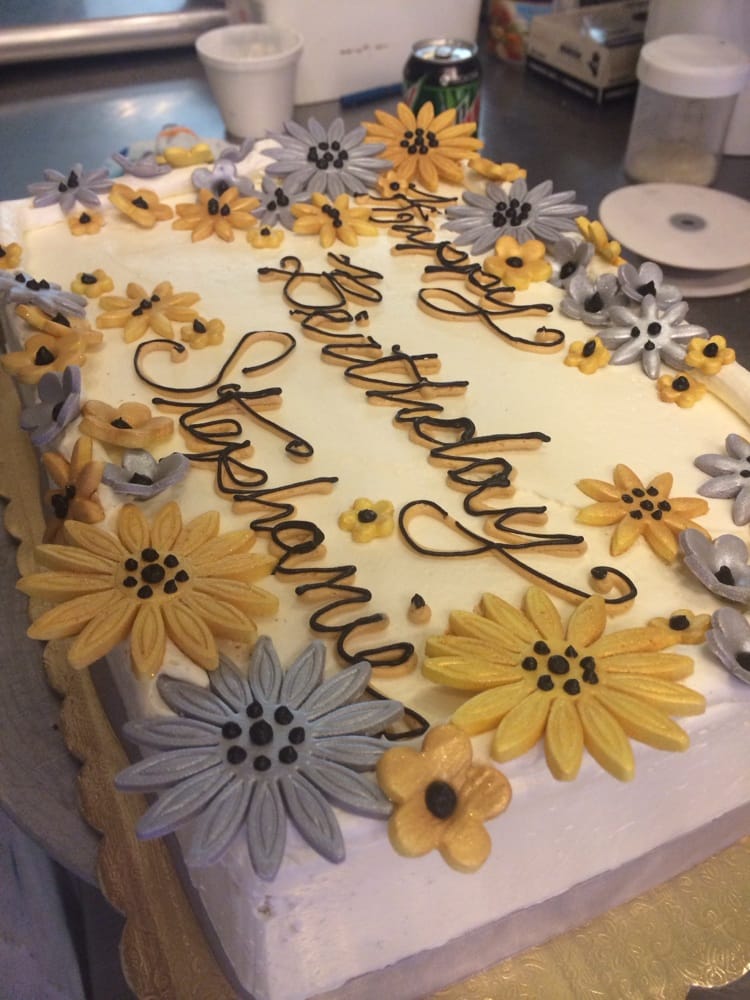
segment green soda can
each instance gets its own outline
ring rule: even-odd
[[[404,100],[415,113],[424,104],[431,101],[436,115],[449,108],[456,109],[456,122],[478,122],[480,98],[481,68],[475,43],[457,39],[440,38],[419,40],[412,47],[412,52],[404,68]]]

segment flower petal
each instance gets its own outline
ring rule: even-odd
[[[670,719],[668,715],[638,698],[602,686],[597,690],[596,697],[620,724],[626,734],[632,738],[661,750],[680,751],[687,749],[689,742],[688,734]]]
[[[346,767],[329,762],[318,764],[308,763],[300,767],[298,773],[302,775],[331,801],[342,808],[364,815],[382,818],[389,816],[392,808],[391,804],[377,786],[369,779]]]
[[[452,723],[470,735],[474,735],[495,728],[505,716],[529,695],[529,686],[521,679],[518,683],[501,686],[478,694],[466,701],[452,716]]]
[[[253,788],[252,784],[237,778],[226,785],[212,801],[195,823],[191,832],[191,842],[185,856],[186,863],[190,866],[202,867],[210,865],[219,860],[233,842],[245,820]]]
[[[215,669],[218,665],[219,656],[214,637],[204,621],[194,613],[188,600],[185,598],[163,605],[162,612],[168,636],[184,654],[204,669],[209,670]]]
[[[573,780],[577,775],[581,765],[584,745],[583,729],[576,706],[571,698],[555,698],[550,710],[545,731],[545,752],[548,765],[554,777],[560,780]]]
[[[205,808],[211,808],[210,804],[215,795],[231,780],[231,775],[222,767],[217,765],[213,769],[202,772],[184,780],[161,794],[155,803],[146,811],[137,824],[136,831],[139,838],[148,839],[164,836],[174,831]]]
[[[598,701],[592,698],[580,699],[578,709],[584,735],[584,742],[587,750],[600,766],[620,780],[627,781],[634,777],[635,765],[632,750],[624,730],[615,717]]]
[[[308,782],[298,771],[296,774],[282,777],[279,782],[283,799],[290,818],[310,846],[329,861],[336,863],[343,861],[345,856],[345,846],[338,822],[332,809],[321,792]]]
[[[161,674],[157,679],[157,691],[171,710],[180,715],[186,715],[191,718],[213,724],[220,727],[231,718],[232,712],[206,688]]]
[[[215,748],[181,748],[151,755],[119,772],[115,779],[116,788],[125,791],[153,791],[174,785],[196,776],[206,773],[212,773],[221,767],[222,760],[221,753]],[[128,738],[131,731],[127,723],[123,731]]]
[[[490,836],[482,823],[469,817],[449,824],[440,843],[440,851],[447,864],[458,871],[469,873],[478,870],[488,858],[491,851],[492,844]]]
[[[279,697],[280,702],[294,709],[298,709],[320,684],[323,676],[326,652],[324,644],[319,640],[311,643],[295,660],[287,670],[284,676]]]
[[[494,737],[491,750],[492,757],[499,761],[506,761],[521,755],[533,747],[543,735],[551,703],[550,699],[547,695],[535,690],[510,710],[500,723]]]
[[[286,839],[286,814],[280,792],[276,782],[265,781],[257,783],[254,788],[247,816],[247,844],[253,868],[261,879],[271,881],[277,873],[283,858]]]
[[[278,703],[283,677],[282,669],[272,642],[268,636],[261,636],[256,643],[253,652],[250,667],[250,685],[254,695],[260,700],[272,703]]]

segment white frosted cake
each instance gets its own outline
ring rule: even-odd
[[[27,427],[51,478],[48,532],[35,573],[19,586],[50,605],[30,630],[41,639],[68,638],[71,664],[92,669],[122,700],[132,761],[118,786],[158,792],[139,830],[144,837],[176,831],[199,907],[236,988],[260,1000],[312,997],[418,997],[580,922],[707,857],[746,833],[750,816],[750,774],[743,757],[750,726],[747,536],[750,377],[720,338],[689,324],[684,303],[653,266],[623,267],[613,246],[568,194],[508,166],[475,161],[470,129],[401,115],[407,146],[393,141],[396,119],[379,114],[366,142],[341,126],[291,126],[275,140],[223,156],[200,142],[154,157],[124,160],[125,176],[52,174],[24,200],[0,205],[6,367],[18,379]],[[423,164],[398,149],[424,143]]]

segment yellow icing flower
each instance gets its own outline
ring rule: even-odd
[[[264,226],[259,228],[250,230],[247,235],[247,239],[254,248],[259,249],[271,248],[276,249],[282,244],[284,237],[284,232],[281,228],[274,229]]]
[[[677,376],[665,374],[658,379],[656,384],[659,397],[663,402],[675,403],[681,408],[690,408],[704,396],[706,392],[705,384],[691,378],[689,375],[683,374]]]
[[[312,194],[310,203],[295,203],[290,208],[296,219],[292,230],[297,233],[307,235],[319,235],[321,247],[330,247],[337,239],[349,246],[358,246],[358,236],[376,236],[379,231],[376,225],[369,221],[370,210],[367,206],[360,207],[350,204],[349,196],[344,193],[340,195],[332,202],[329,197],[318,192]]]
[[[397,117],[381,109],[374,112],[377,122],[363,122],[367,132],[367,141],[385,143],[385,149],[379,155],[393,164],[393,168],[399,177],[408,182],[413,180],[424,185],[429,191],[436,191],[440,180],[456,183],[463,182],[463,167],[461,162],[471,157],[484,143],[475,137],[476,123],[455,123],[456,109],[447,109],[436,116],[432,103],[427,101],[416,114],[404,103],[398,103]]]
[[[60,338],[67,337],[73,334],[78,338],[85,347],[96,346],[102,342],[103,337],[101,332],[91,327],[86,319],[81,317],[67,317],[61,314],[52,317],[38,307],[20,303],[16,308],[16,314],[26,322],[29,326],[53,337]]]
[[[511,235],[503,235],[496,241],[494,254],[487,257],[484,264],[484,270],[499,278],[508,286],[522,291],[527,289],[532,282],[543,281],[550,277],[553,268],[545,258],[546,248],[542,241],[533,239],[520,243]]]
[[[511,787],[504,775],[489,765],[473,763],[471,740],[459,729],[451,724],[432,728],[425,737],[421,752],[409,747],[395,747],[385,751],[378,761],[376,773],[381,789],[395,805],[389,824],[389,837],[394,848],[399,854],[409,857],[422,856],[437,849],[449,865],[462,872],[474,872],[489,858],[492,844],[483,822],[498,815],[506,809],[511,799]]]
[[[192,230],[192,242],[198,242],[214,234],[226,242],[234,241],[234,229],[246,231],[256,226],[258,221],[251,212],[261,203],[254,197],[240,197],[237,187],[230,187],[217,198],[207,187],[199,191],[197,203],[177,204],[176,211],[179,218],[172,223],[172,228],[176,230]]]
[[[101,329],[123,328],[125,342],[130,342],[140,339],[150,328],[159,338],[174,339],[172,322],[189,323],[197,317],[197,311],[190,307],[201,298],[198,294],[190,292],[175,293],[170,282],[165,281],[158,284],[150,296],[142,286],[135,283],[127,284],[126,297],[104,296],[99,300],[103,312],[97,317],[96,325]]]
[[[593,221],[581,216],[576,219],[576,224],[583,238],[594,246],[596,253],[609,263],[616,266],[626,262],[621,255],[621,245],[616,240],[610,240],[606,231],[599,221]]]
[[[77,294],[83,295],[90,299],[94,299],[113,290],[114,284],[112,278],[101,269],[97,269],[92,272],[79,272],[76,277],[71,283],[71,290]]]
[[[665,634],[663,647],[681,644],[702,644],[705,640],[706,634],[711,625],[711,616],[707,614],[696,614],[688,609],[676,609],[668,618],[658,617],[651,619],[648,624],[652,627],[662,629]]]
[[[358,498],[350,509],[339,515],[338,524],[341,529],[350,533],[355,542],[368,542],[376,538],[388,537],[394,531],[394,509],[391,501],[381,500],[373,503],[369,498]]]
[[[207,320],[197,316],[192,323],[181,327],[180,333],[182,341],[189,344],[194,348],[199,349],[204,347],[217,345],[223,343],[225,326],[221,320],[215,319]]]
[[[376,188],[382,196],[390,198],[403,197],[408,196],[410,190],[408,181],[403,178],[396,170],[391,169],[379,174],[376,183]]]
[[[156,442],[167,440],[173,432],[173,422],[171,418],[163,416],[153,416],[150,409],[147,405],[134,401],[122,403],[118,408],[97,400],[89,400],[83,405],[80,432],[100,441],[125,448],[136,448],[147,449]]]
[[[671,473],[661,473],[645,486],[632,470],[622,463],[615,467],[613,484],[593,479],[580,480],[577,485],[582,492],[597,502],[581,510],[576,519],[580,523],[597,526],[617,525],[611,540],[610,550],[613,557],[625,553],[642,535],[658,556],[667,562],[673,562],[679,551],[677,539],[681,531],[691,527],[707,535],[704,528],[691,519],[708,512],[708,504],[703,498],[674,498],[670,496],[673,480]]]
[[[70,366],[82,366],[86,361],[85,347],[79,338],[74,333],[63,337],[53,336],[43,333],[37,333],[28,338],[23,349],[0,356],[0,363],[6,372],[23,384],[35,386],[46,372],[61,372]]]
[[[100,212],[84,210],[77,215],[71,214],[67,216],[67,220],[69,228],[72,234],[76,236],[87,235],[94,235],[98,233],[104,224],[104,215]]]
[[[726,339],[720,335],[713,335],[709,339],[696,337],[689,342],[685,362],[689,367],[697,369],[707,375],[715,375],[725,366],[734,362],[736,358],[735,351],[727,346]]]
[[[5,270],[16,268],[20,262],[22,255],[22,247],[17,243],[13,242],[8,244],[0,244],[0,269]]]
[[[149,229],[154,227],[158,221],[164,221],[172,218],[174,213],[171,207],[161,203],[158,195],[153,191],[146,189],[134,189],[122,183],[113,183],[109,193],[109,200],[120,212],[140,227]]]
[[[529,588],[520,611],[495,595],[484,594],[478,612],[452,612],[449,633],[429,639],[423,672],[431,681],[474,693],[453,715],[452,722],[470,735],[495,729],[490,754],[500,762],[522,756],[543,738],[547,764],[557,780],[572,780],[577,776],[585,748],[601,767],[620,780],[631,780],[636,769],[630,742],[631,738],[665,752],[683,750],[688,747],[688,734],[669,717],[699,714],[705,710],[704,696],[676,682],[692,674],[693,664],[688,656],[664,652],[664,630],[640,626],[607,634],[606,604],[600,595],[590,596],[575,609],[565,626],[549,596],[537,586]]]
[[[97,495],[103,470],[103,463],[92,459],[92,439],[82,435],[76,442],[69,462],[56,452],[45,452],[41,457],[44,466],[55,487],[46,493],[45,502],[48,514],[43,542],[64,542],[63,531],[66,521],[73,520],[89,524],[99,522],[104,519],[104,512]]]
[[[527,177],[527,170],[517,164],[512,162],[496,162],[482,156],[476,156],[468,160],[468,166],[483,177],[495,182],[511,182],[517,179]]]
[[[129,637],[131,662],[136,674],[154,677],[163,662],[168,639],[198,665],[209,671],[218,667],[217,637],[253,643],[257,631],[251,615],[275,613],[278,601],[252,583],[270,572],[274,560],[249,553],[256,539],[252,531],[240,530],[221,535],[219,512],[207,511],[184,526],[179,506],[173,502],[162,507],[150,523],[135,504],[126,504],[119,511],[116,534],[70,520],[65,527],[67,545],[43,544],[36,548],[37,561],[51,570],[23,576],[17,586],[28,595],[57,605],[37,618],[28,631],[29,637],[47,640],[76,637],[67,652],[71,667],[85,668]]]
[[[608,365],[611,355],[609,351],[602,343],[599,337],[595,336],[586,341],[577,341],[570,344],[568,354],[564,360],[566,366],[578,368],[582,373],[589,375]]]

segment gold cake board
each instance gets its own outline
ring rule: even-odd
[[[570,932],[509,959],[435,995],[436,1000],[588,1000],[683,1000],[691,985],[715,987],[737,980],[750,965],[750,836],[664,884]],[[237,995],[224,976],[189,905],[167,848],[162,841],[139,842],[134,835],[135,824],[147,805],[143,797],[115,792],[113,777],[129,762],[105,715],[88,671],[76,672],[67,667],[63,643],[49,643],[45,649],[44,664],[50,684],[62,696],[61,723],[68,748],[82,764],[79,776],[80,809],[88,823],[102,835],[98,863],[98,879],[105,897],[127,918],[121,944],[121,960],[127,981],[137,997],[152,1000],[230,1000]],[[0,420],[4,445],[0,465],[0,494],[8,501],[4,518],[9,534],[19,542],[17,563],[21,574],[33,569],[33,546],[43,531],[37,457],[18,421],[19,403],[13,383],[0,371]]]

